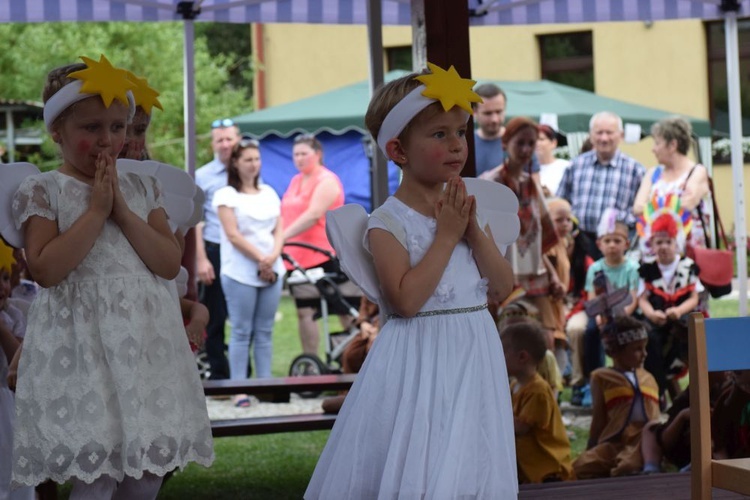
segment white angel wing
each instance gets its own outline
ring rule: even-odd
[[[181,169],[171,165],[152,160],[141,161],[126,159],[117,159],[117,171],[124,173],[133,173],[149,175],[157,178],[162,184],[164,205],[171,224],[175,225],[184,231],[197,223],[202,217],[202,208],[204,197],[202,190],[196,186],[194,180],[188,173]]]
[[[365,248],[363,243],[368,221],[368,216],[363,207],[355,204],[348,204],[337,209],[326,213],[326,231],[329,241],[334,248],[339,259],[342,270],[363,292],[371,302],[378,303],[380,292],[371,256]]]
[[[15,193],[25,178],[40,173],[39,169],[34,164],[23,162],[6,164],[0,163],[0,234],[7,243],[13,247],[20,248],[24,247],[23,238],[23,233],[15,227],[12,211],[12,201]]]
[[[476,197],[477,205],[477,211],[481,220],[486,221],[489,226],[496,244],[502,253],[505,254],[508,246],[515,242],[520,232],[520,222],[518,218],[518,199],[514,192],[506,186],[497,182],[474,178],[463,178],[468,194]]]

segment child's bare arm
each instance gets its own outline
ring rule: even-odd
[[[678,441],[682,436],[682,430],[689,422],[689,408],[685,408],[679,412],[669,425],[665,426],[661,435],[661,440],[665,449],[670,449],[676,445]]]
[[[436,207],[437,224],[435,238],[422,259],[417,265],[411,267],[408,251],[388,231],[373,228],[369,233],[369,241],[376,272],[385,297],[396,313],[404,317],[413,317],[434,292],[457,244],[464,236],[469,219],[470,203],[465,196],[465,187],[459,176],[449,179],[442,196]]]
[[[606,425],[607,421],[607,416],[605,402],[602,394],[598,387],[596,380],[592,378],[590,388],[592,396],[592,418],[590,426],[589,441],[588,439],[587,450],[597,445],[602,431]]]
[[[693,311],[697,308],[699,301],[699,295],[697,291],[693,290],[688,298],[682,303],[680,305],[673,308],[674,319],[679,319],[680,317]]]
[[[473,256],[482,277],[488,279],[488,300],[495,302],[502,302],[512,290],[514,278],[511,265],[501,254],[495,243],[489,226],[486,226],[485,231],[478,230],[472,231],[467,231],[467,242],[471,248]],[[470,224],[476,224],[475,207],[477,202],[472,198],[472,212],[470,216]]]
[[[666,321],[666,315],[663,311],[655,310],[651,304],[648,299],[650,293],[647,291],[640,296],[638,300],[638,304],[641,310],[646,318],[653,323],[657,325],[663,325]]]
[[[423,259],[415,266],[411,267],[407,251],[390,232],[379,229],[371,229],[369,233],[369,244],[379,282],[386,299],[393,307],[395,312],[404,317],[413,317],[429,298],[437,286],[448,263],[455,245],[449,242],[436,239],[426,253]]]
[[[636,290],[631,290],[630,293],[632,299],[630,304],[624,307],[624,313],[629,316],[633,314],[638,306],[638,302],[639,303]]]
[[[188,322],[185,327],[188,338],[191,342],[200,348],[203,344],[205,330],[209,320],[209,312],[205,305],[199,302],[181,298],[180,305],[183,318],[187,318]]]

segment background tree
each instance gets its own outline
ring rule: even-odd
[[[0,46],[7,48],[0,52],[0,98],[41,101],[41,91],[48,71],[56,67],[78,61],[81,54],[96,59],[103,53],[114,64],[147,78],[150,84],[159,91],[164,112],[154,108],[148,149],[155,159],[180,166],[184,164],[183,85],[183,31],[181,22],[135,23],[66,23],[0,24]],[[218,49],[209,51],[209,36],[220,32],[226,38],[227,32],[217,28],[204,27],[196,30],[195,44],[196,120],[198,137],[191,139],[197,141],[197,166],[212,158],[209,136],[210,124],[214,119],[250,112],[253,106],[250,99],[252,86],[249,59],[250,29],[245,25],[230,25],[238,41],[225,54],[220,44],[214,44]],[[42,157],[34,161],[43,169],[57,168],[56,147],[45,134]]]

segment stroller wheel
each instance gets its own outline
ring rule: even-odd
[[[289,372],[289,376],[299,376],[320,375],[328,373],[328,368],[317,356],[309,354],[301,354],[295,358],[291,364]],[[305,391],[298,394],[303,398],[314,398],[316,397],[321,393],[318,391]]]

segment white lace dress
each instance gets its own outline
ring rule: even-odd
[[[146,267],[117,225],[109,219],[88,255],[60,284],[41,290],[29,309],[28,326],[20,361],[16,398],[17,415],[13,452],[13,482],[33,486],[49,478],[61,483],[73,476],[89,483],[104,474],[120,480],[126,475],[139,479],[145,470],[161,476],[192,461],[208,466],[213,462],[212,437],[202,388],[181,319],[179,308],[168,291]],[[13,199],[13,214],[19,226],[33,214],[56,221],[60,232],[64,232],[89,208],[90,186],[56,171],[26,178]],[[162,205],[159,187],[155,178],[123,173],[119,177],[121,191],[130,208],[145,220],[151,210]]]
[[[341,410],[305,494],[305,499],[517,499],[517,475],[512,407],[503,352],[496,328],[486,308],[486,280],[482,279],[468,246],[462,242],[456,247],[438,286],[417,317],[390,319],[379,334]],[[368,229],[381,228],[390,231],[408,250],[412,267],[420,261],[434,238],[436,220],[423,216],[392,197],[370,217]]]

